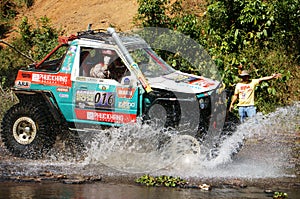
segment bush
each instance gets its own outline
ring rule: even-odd
[[[21,22],[19,26],[19,30],[20,36],[15,39],[11,44],[13,46],[23,53],[27,53],[28,57],[38,61],[47,55],[58,43],[58,37],[62,32],[53,28],[52,27],[50,21],[47,17],[43,17],[39,18],[36,22],[37,26],[34,26],[28,22],[28,18],[24,17]],[[7,47],[0,51],[0,71],[1,81],[4,88],[8,88],[13,84],[17,70],[33,62],[23,56],[22,56],[12,48]]]
[[[284,77],[280,80],[264,82],[257,87],[256,97],[256,101],[259,111],[266,112],[272,111],[276,106],[289,104],[294,98],[299,100],[300,70],[299,66],[300,56],[300,42],[298,34],[300,30],[299,11],[300,2],[297,0],[277,0],[273,1],[251,0],[238,0],[234,1],[224,0],[208,0],[206,12],[200,13],[196,13],[188,9],[184,9],[182,1],[178,0],[172,2],[156,0],[138,0],[141,9],[138,10],[138,17],[139,23],[146,27],[152,26],[157,27],[165,27],[186,34],[203,46],[213,59],[228,89],[232,91],[235,85],[239,80],[238,75],[240,63],[244,65],[243,69],[249,69],[253,78],[258,78],[264,76],[268,76],[280,72]],[[186,72],[197,73],[188,61],[178,56],[181,53],[176,53],[158,52],[169,64],[175,68]],[[159,19],[168,19],[168,21],[160,20],[151,23],[153,16],[158,16]],[[155,7],[149,3],[155,3]]]

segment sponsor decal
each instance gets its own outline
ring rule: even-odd
[[[184,75],[179,75],[173,79],[177,82],[188,82],[192,80],[193,80],[195,79],[188,76]]]
[[[120,101],[122,102],[118,102],[118,108],[127,109],[134,108],[135,107],[135,103],[134,102],[126,101]]]
[[[66,66],[61,69],[65,71],[67,72],[71,71],[71,69],[70,64]]]
[[[70,87],[71,85],[70,74],[62,73],[53,74],[41,73],[32,73],[32,82],[34,82],[47,85],[58,86],[66,86]]]
[[[76,80],[81,81],[86,81],[86,79],[87,78],[83,77],[79,76],[81,77],[76,77]]]
[[[130,99],[132,98],[134,94],[136,89],[134,88],[128,88],[118,87],[116,88],[117,90],[117,96],[120,98],[126,98]]]
[[[200,87],[209,87],[213,85],[215,85],[215,83],[211,82],[201,77],[195,77],[187,75],[181,74],[174,74],[176,75],[168,76],[164,76],[164,78],[172,80],[178,83],[188,83],[190,88],[197,88],[197,86]]]
[[[88,80],[87,81],[95,83],[94,82],[96,83],[98,80],[97,78],[90,77],[86,79]]]
[[[77,47],[78,46],[72,46],[69,48],[69,52],[72,53],[76,53]]]
[[[76,116],[78,119],[85,120],[90,120],[103,122],[118,123],[124,123],[135,122],[136,120],[136,115],[134,114],[117,113],[109,112],[93,111],[89,110],[75,109]]]
[[[192,77],[187,75],[181,74],[175,73],[177,74],[175,74],[171,76],[163,76],[167,79],[169,79],[179,83],[179,82],[183,82],[188,83],[199,79],[200,78]]]
[[[69,98],[69,94],[60,93],[59,96],[61,98]]]
[[[108,90],[109,89],[109,85],[99,85],[99,87],[98,85],[99,89],[104,90]]]
[[[69,88],[65,87],[57,87],[56,91],[59,92],[69,92]]]
[[[190,83],[188,84],[197,85],[201,87],[209,87],[214,85],[216,84],[212,82],[208,82],[207,80],[202,79],[198,79],[195,81],[188,82]]]
[[[70,61],[73,56],[74,53],[75,55],[77,48],[76,46],[71,46],[68,51],[67,54],[68,58],[69,56],[68,62],[70,62]]]
[[[130,83],[130,79],[126,77],[123,81],[124,81],[124,85],[129,85]]]
[[[115,98],[115,94],[112,92],[102,92],[92,91],[82,90],[78,90],[76,93],[76,100],[75,98],[76,103],[79,107],[83,107],[96,108],[94,109],[101,108],[112,109],[114,108]]]
[[[31,84],[31,82],[27,81],[16,81],[15,84],[16,87],[29,88]]]

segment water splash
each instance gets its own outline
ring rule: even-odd
[[[119,128],[112,128],[96,133],[85,133],[81,135],[81,139],[85,142],[88,147],[88,156],[85,161],[91,164],[102,164],[120,171],[123,171],[133,173],[137,173],[150,172],[164,168],[169,165],[170,165],[182,156],[188,154],[200,154],[200,147],[198,141],[193,137],[189,135],[182,135],[172,129],[161,129],[152,124],[143,124],[139,123],[128,124]]]
[[[132,124],[119,128],[113,128],[102,130],[96,133],[91,132],[87,132],[80,135],[87,148],[85,159],[81,160],[76,160],[64,159],[69,154],[62,151],[55,155],[55,150],[46,160],[24,160],[14,161],[11,165],[13,171],[19,172],[18,176],[24,174],[33,175],[37,172],[47,170],[65,173],[72,173],[84,175],[98,175],[105,174],[114,175],[118,174],[147,173],[154,175],[167,175],[187,177],[216,178],[261,178],[272,177],[294,176],[293,169],[295,165],[289,161],[294,142],[293,141],[299,132],[300,124],[300,103],[295,103],[294,105],[278,109],[274,112],[267,115],[258,114],[256,118],[238,126],[235,132],[231,135],[226,137],[219,146],[219,152],[217,157],[213,158],[207,158],[207,149],[202,146],[190,135],[185,135],[171,129],[163,131],[155,126],[148,125],[143,125],[139,123]],[[245,141],[243,148],[236,155],[232,156],[241,141]]]
[[[235,132],[221,143],[219,150],[219,154],[216,158],[208,160],[203,155],[197,159],[191,159],[192,165],[174,164],[172,170],[168,170],[170,175],[179,174],[183,176],[194,177],[207,177],[211,178],[216,177],[224,177],[255,178],[278,177],[288,176],[296,177],[294,173],[290,171],[296,166],[289,161],[293,152],[292,150],[294,142],[293,140],[299,132],[300,122],[300,103],[295,103],[294,105],[287,107],[278,109],[274,112],[267,115],[258,114],[257,117],[250,120],[238,126]],[[242,141],[245,141],[243,148],[239,153],[234,156],[231,155],[238,151],[236,151]]]
[[[258,114],[256,118],[238,126],[235,132],[222,141],[218,149],[218,156],[214,158],[207,158],[205,151],[209,151],[198,144],[195,139],[190,135],[183,135],[171,129],[163,131],[150,125],[132,124],[119,128],[114,128],[103,130],[99,133],[90,133],[84,136],[89,142],[88,156],[85,161],[86,165],[92,165],[103,164],[119,171],[133,173],[148,173],[178,175],[187,177],[244,177],[249,178],[285,176],[290,174],[285,172],[291,148],[286,146],[282,141],[291,135],[295,135],[295,129],[300,126],[299,121],[299,112],[300,105],[296,103],[295,105],[288,107],[279,109],[273,113],[266,115]],[[237,153],[241,145],[245,140],[245,143],[241,151]],[[163,143],[162,140],[169,140]]]

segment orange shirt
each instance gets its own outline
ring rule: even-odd
[[[259,85],[259,79],[254,79],[249,83],[238,83],[236,86],[234,94],[238,94],[239,98],[239,102],[237,106],[249,106],[254,105],[254,93],[255,87],[258,83]]]

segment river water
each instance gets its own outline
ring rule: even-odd
[[[185,198],[266,198],[270,197],[264,190],[269,190],[286,192],[290,198],[300,198],[299,164],[300,132],[300,104],[296,103],[288,107],[281,108],[270,114],[266,115],[258,114],[256,118],[238,126],[235,132],[221,143],[217,158],[207,158],[207,150],[194,143],[194,139],[189,136],[176,135],[172,136],[173,132],[167,132],[173,139],[167,144],[157,149],[157,138],[159,134],[152,129],[146,126],[141,127],[134,125],[123,128],[103,130],[102,134],[96,135],[85,134],[82,139],[89,148],[83,157],[74,158],[72,151],[64,144],[59,145],[42,160],[29,160],[10,157],[6,150],[0,147],[0,172],[2,177],[0,181],[0,198],[134,198],[172,198],[176,199]],[[178,176],[188,180],[191,184],[196,185],[206,183],[212,185],[212,190],[208,191],[195,188],[183,189],[177,188],[147,187],[135,184],[134,179],[144,174]],[[88,176],[97,177],[102,180],[81,184],[68,184],[61,181],[46,181],[36,182],[21,180],[16,180],[18,176],[37,176],[46,171],[56,174]],[[232,156],[242,141],[244,141],[244,146],[236,155]]]

